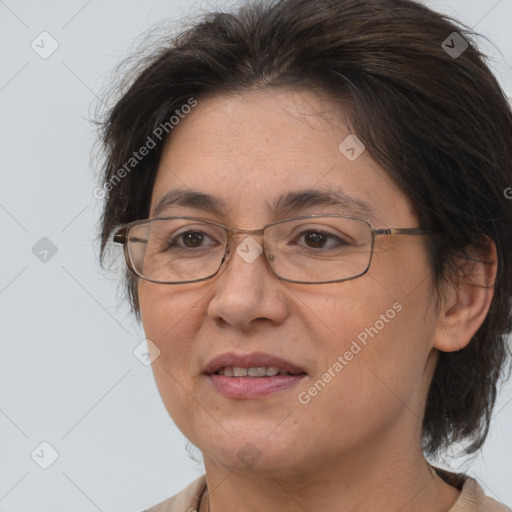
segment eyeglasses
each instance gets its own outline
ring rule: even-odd
[[[144,280],[162,284],[179,284],[203,281],[214,277],[232,253],[231,237],[237,234],[262,235],[262,246],[251,235],[243,239],[236,249],[237,254],[250,264],[263,252],[270,269],[277,277],[285,281],[307,284],[319,284],[345,281],[356,278],[366,273],[370,267],[376,235],[425,235],[433,232],[419,228],[389,228],[375,229],[366,220],[344,215],[309,215],[281,220],[269,224],[260,229],[248,230],[231,228],[214,221],[193,217],[179,217],[157,218],[135,221],[124,226],[114,234],[113,241],[124,245],[125,258],[130,271]]]

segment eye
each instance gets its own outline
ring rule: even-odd
[[[348,242],[333,234],[317,229],[304,230],[306,231],[301,232],[297,240],[304,239],[304,244],[299,245],[305,245],[309,248],[321,249],[326,248],[337,248],[341,246],[346,246],[350,244]]]
[[[183,248],[197,248],[203,246],[203,242],[204,242],[211,238],[209,235],[202,231],[196,230],[189,230],[180,233],[172,237],[168,245],[168,248],[174,248],[172,247]],[[208,245],[216,245],[215,241],[214,243]]]

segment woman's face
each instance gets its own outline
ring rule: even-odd
[[[422,236],[377,236],[370,271],[355,280],[325,284],[300,284],[282,281],[271,273],[262,253],[251,263],[234,250],[247,236],[236,235],[229,260],[215,278],[194,284],[162,285],[140,280],[138,292],[145,335],[161,350],[152,364],[156,382],[168,413],[185,436],[202,451],[206,464],[238,469],[291,471],[306,467],[310,471],[331,466],[336,461],[372,457],[387,450],[419,449],[424,401],[435,364],[432,347],[437,327],[432,298],[432,281]],[[200,99],[196,108],[175,126],[163,152],[152,196],[151,215],[165,194],[176,189],[206,193],[225,205],[223,213],[213,213],[199,205],[168,205],[158,216],[193,216],[214,220],[233,228],[256,229],[279,219],[312,214],[348,214],[366,218],[375,227],[418,227],[418,221],[410,202],[365,150],[351,146],[350,131],[341,123],[343,108],[310,91],[273,90],[221,95]],[[283,389],[263,393],[264,384],[254,384],[246,394],[223,392],[213,384],[216,378],[204,372],[212,359],[226,353],[244,356],[258,352],[277,357],[303,370],[301,377],[285,377]],[[342,194],[370,206],[371,212],[360,212],[360,206],[309,201],[285,212],[267,209],[288,193],[314,190]],[[260,235],[252,236],[261,245]]]

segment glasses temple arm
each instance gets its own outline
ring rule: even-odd
[[[420,235],[431,234],[435,231],[421,228],[381,228],[379,229],[374,229],[373,232],[377,235]]]

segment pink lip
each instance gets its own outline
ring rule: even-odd
[[[294,387],[306,376],[306,374],[292,375],[278,375],[271,377],[227,377],[223,375],[212,374],[208,376],[215,389],[223,395],[229,398],[242,398],[246,399],[262,397]]]
[[[261,352],[255,352],[248,354],[237,354],[228,352],[215,357],[205,367],[204,373],[210,375],[225,367],[238,367],[242,368],[261,367],[277,367],[292,373],[306,373],[304,369],[297,366],[283,359]]]
[[[230,398],[256,398],[265,396],[294,387],[306,376],[306,372],[301,368],[283,359],[261,352],[255,352],[248,354],[224,353],[212,359],[205,367],[205,373],[216,390],[223,395]],[[228,377],[214,373],[222,368],[227,367],[235,367],[246,368],[263,367],[277,367],[286,371],[299,374],[295,375],[277,375],[270,377]]]

